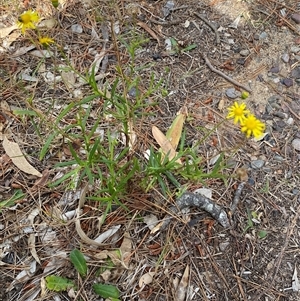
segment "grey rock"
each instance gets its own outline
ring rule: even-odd
[[[300,139],[297,138],[293,140],[292,143],[293,148],[299,151],[300,151]]]
[[[291,18],[295,23],[300,24],[300,14],[296,13],[295,13],[291,15]]]
[[[294,53],[298,53],[300,51],[300,47],[298,46],[291,46],[291,52]]]
[[[292,192],[295,196],[296,195],[300,194],[300,190],[298,189],[293,189]]]
[[[280,96],[278,95],[272,95],[270,98],[269,96],[268,103],[271,105],[278,102],[280,100]]]
[[[296,67],[292,70],[291,75],[292,78],[300,78],[300,67],[298,67],[300,66]]]
[[[273,66],[270,70],[271,73],[278,73],[280,70],[279,66]]]
[[[275,155],[274,157],[274,161],[275,160],[279,162],[283,162],[284,160],[284,158],[283,157],[279,155]]]
[[[286,119],[288,117],[287,114],[279,111],[275,111],[277,112],[274,112],[274,116],[278,117],[282,119]]]
[[[293,125],[294,123],[294,119],[291,117],[289,117],[286,122],[288,126],[289,125]]]
[[[263,167],[265,163],[265,161],[263,160],[257,159],[259,160],[255,160],[251,161],[251,162],[250,164],[253,169],[259,169]]]
[[[237,64],[242,65],[244,65],[246,61],[246,59],[244,58],[239,58],[236,60]]]
[[[241,92],[238,91],[234,88],[230,88],[228,89],[227,89],[225,93],[228,98],[235,99],[241,96]]]
[[[288,53],[284,53],[281,58],[282,58],[283,62],[288,63],[289,61],[289,54]]]
[[[71,27],[72,32],[77,33],[79,34],[83,32],[83,28],[82,25],[78,24],[73,24]]]
[[[240,51],[239,54],[244,57],[248,56],[250,53],[251,52],[247,49],[244,49]]]
[[[219,244],[219,247],[222,252],[224,252],[230,243],[231,242],[223,242]]]
[[[290,87],[293,86],[293,80],[290,78],[284,78],[282,81],[282,82],[286,87]]]
[[[259,36],[259,40],[262,40],[267,38],[268,36],[269,35],[265,32],[262,32]]]
[[[249,178],[247,183],[251,186],[254,186],[255,184],[255,180],[253,178]]]

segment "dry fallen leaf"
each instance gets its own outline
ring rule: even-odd
[[[18,144],[14,142],[9,141],[6,137],[4,137],[3,142],[3,147],[6,153],[10,158],[14,164],[15,165],[22,171],[26,173],[40,177],[42,177],[42,174],[38,171],[31,165],[28,162],[24,156]]]
[[[124,265],[128,266],[129,261],[131,256],[130,256],[132,249],[132,241],[129,232],[125,232],[123,236],[124,236],[123,241],[120,247],[121,254]]]
[[[149,284],[153,281],[153,277],[155,274],[155,272],[149,272],[147,273],[142,276],[141,277],[139,281],[139,287],[143,287],[145,285]]]
[[[165,155],[168,154],[169,160],[171,160],[176,156],[176,152],[173,147],[172,145],[165,135],[155,126],[153,126],[152,129],[152,133],[155,139],[160,146],[162,150],[162,151]]]
[[[10,34],[13,30],[18,29],[18,27],[16,24],[9,27],[1,28],[0,29],[0,37],[1,39],[4,38]]]
[[[177,114],[177,116],[172,123],[166,134],[167,139],[169,140],[175,151],[177,147],[181,137],[184,123],[186,118],[188,114],[187,108],[184,105]]]
[[[178,301],[183,301],[185,300],[186,292],[187,294],[187,289],[189,281],[189,265],[187,265],[181,280],[176,290],[175,296],[175,300]]]

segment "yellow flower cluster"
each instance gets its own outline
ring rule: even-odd
[[[34,11],[30,10],[28,10],[21,14],[18,18],[17,24],[21,29],[22,33],[24,34],[27,29],[35,29],[36,27],[35,25],[39,20],[40,19],[38,13]]]
[[[241,132],[245,134],[248,139],[252,134],[255,138],[259,139],[263,134],[265,129],[265,124],[263,123],[247,110],[245,103],[238,104],[236,101],[232,106],[228,108],[228,113],[227,118],[230,119],[234,119],[235,124],[239,123],[241,127]]]
[[[36,23],[38,23],[40,19],[40,18],[37,12],[30,10],[28,10],[21,14],[18,18],[17,24],[18,26],[21,30],[23,34],[24,34],[26,30],[31,29],[36,29]],[[54,41],[54,40],[46,36],[40,36],[38,40],[39,44],[46,48],[50,46],[50,44],[56,43]]]

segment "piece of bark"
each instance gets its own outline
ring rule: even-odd
[[[201,209],[207,212],[217,221],[225,228],[230,227],[230,223],[226,212],[221,206],[215,203],[210,199],[200,194],[193,193],[189,192],[186,192],[179,197],[176,202],[176,206],[169,208],[169,210],[175,213],[179,210],[189,207],[196,207]],[[167,216],[164,220],[162,227],[163,229],[169,224],[171,216]]]

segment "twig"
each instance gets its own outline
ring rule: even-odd
[[[178,209],[181,210],[188,207],[197,207],[206,211],[225,228],[230,227],[230,223],[227,214],[223,208],[219,205],[215,203],[210,199],[200,194],[187,192],[178,198],[176,202],[176,206],[170,207],[172,208],[168,209],[175,213]],[[171,216],[167,216],[169,217],[165,217],[163,224],[161,228],[163,229],[169,224]]]
[[[204,23],[205,23],[214,31],[216,40],[216,44],[219,44],[220,42],[220,37],[216,27],[208,20],[207,19],[196,12],[194,12],[194,15],[201,19]]]
[[[212,66],[212,65],[206,55],[202,53],[202,56],[205,62],[211,71],[216,73],[228,81],[237,86],[241,88],[250,93],[253,92],[249,88],[233,79],[225,74],[221,71]]]

